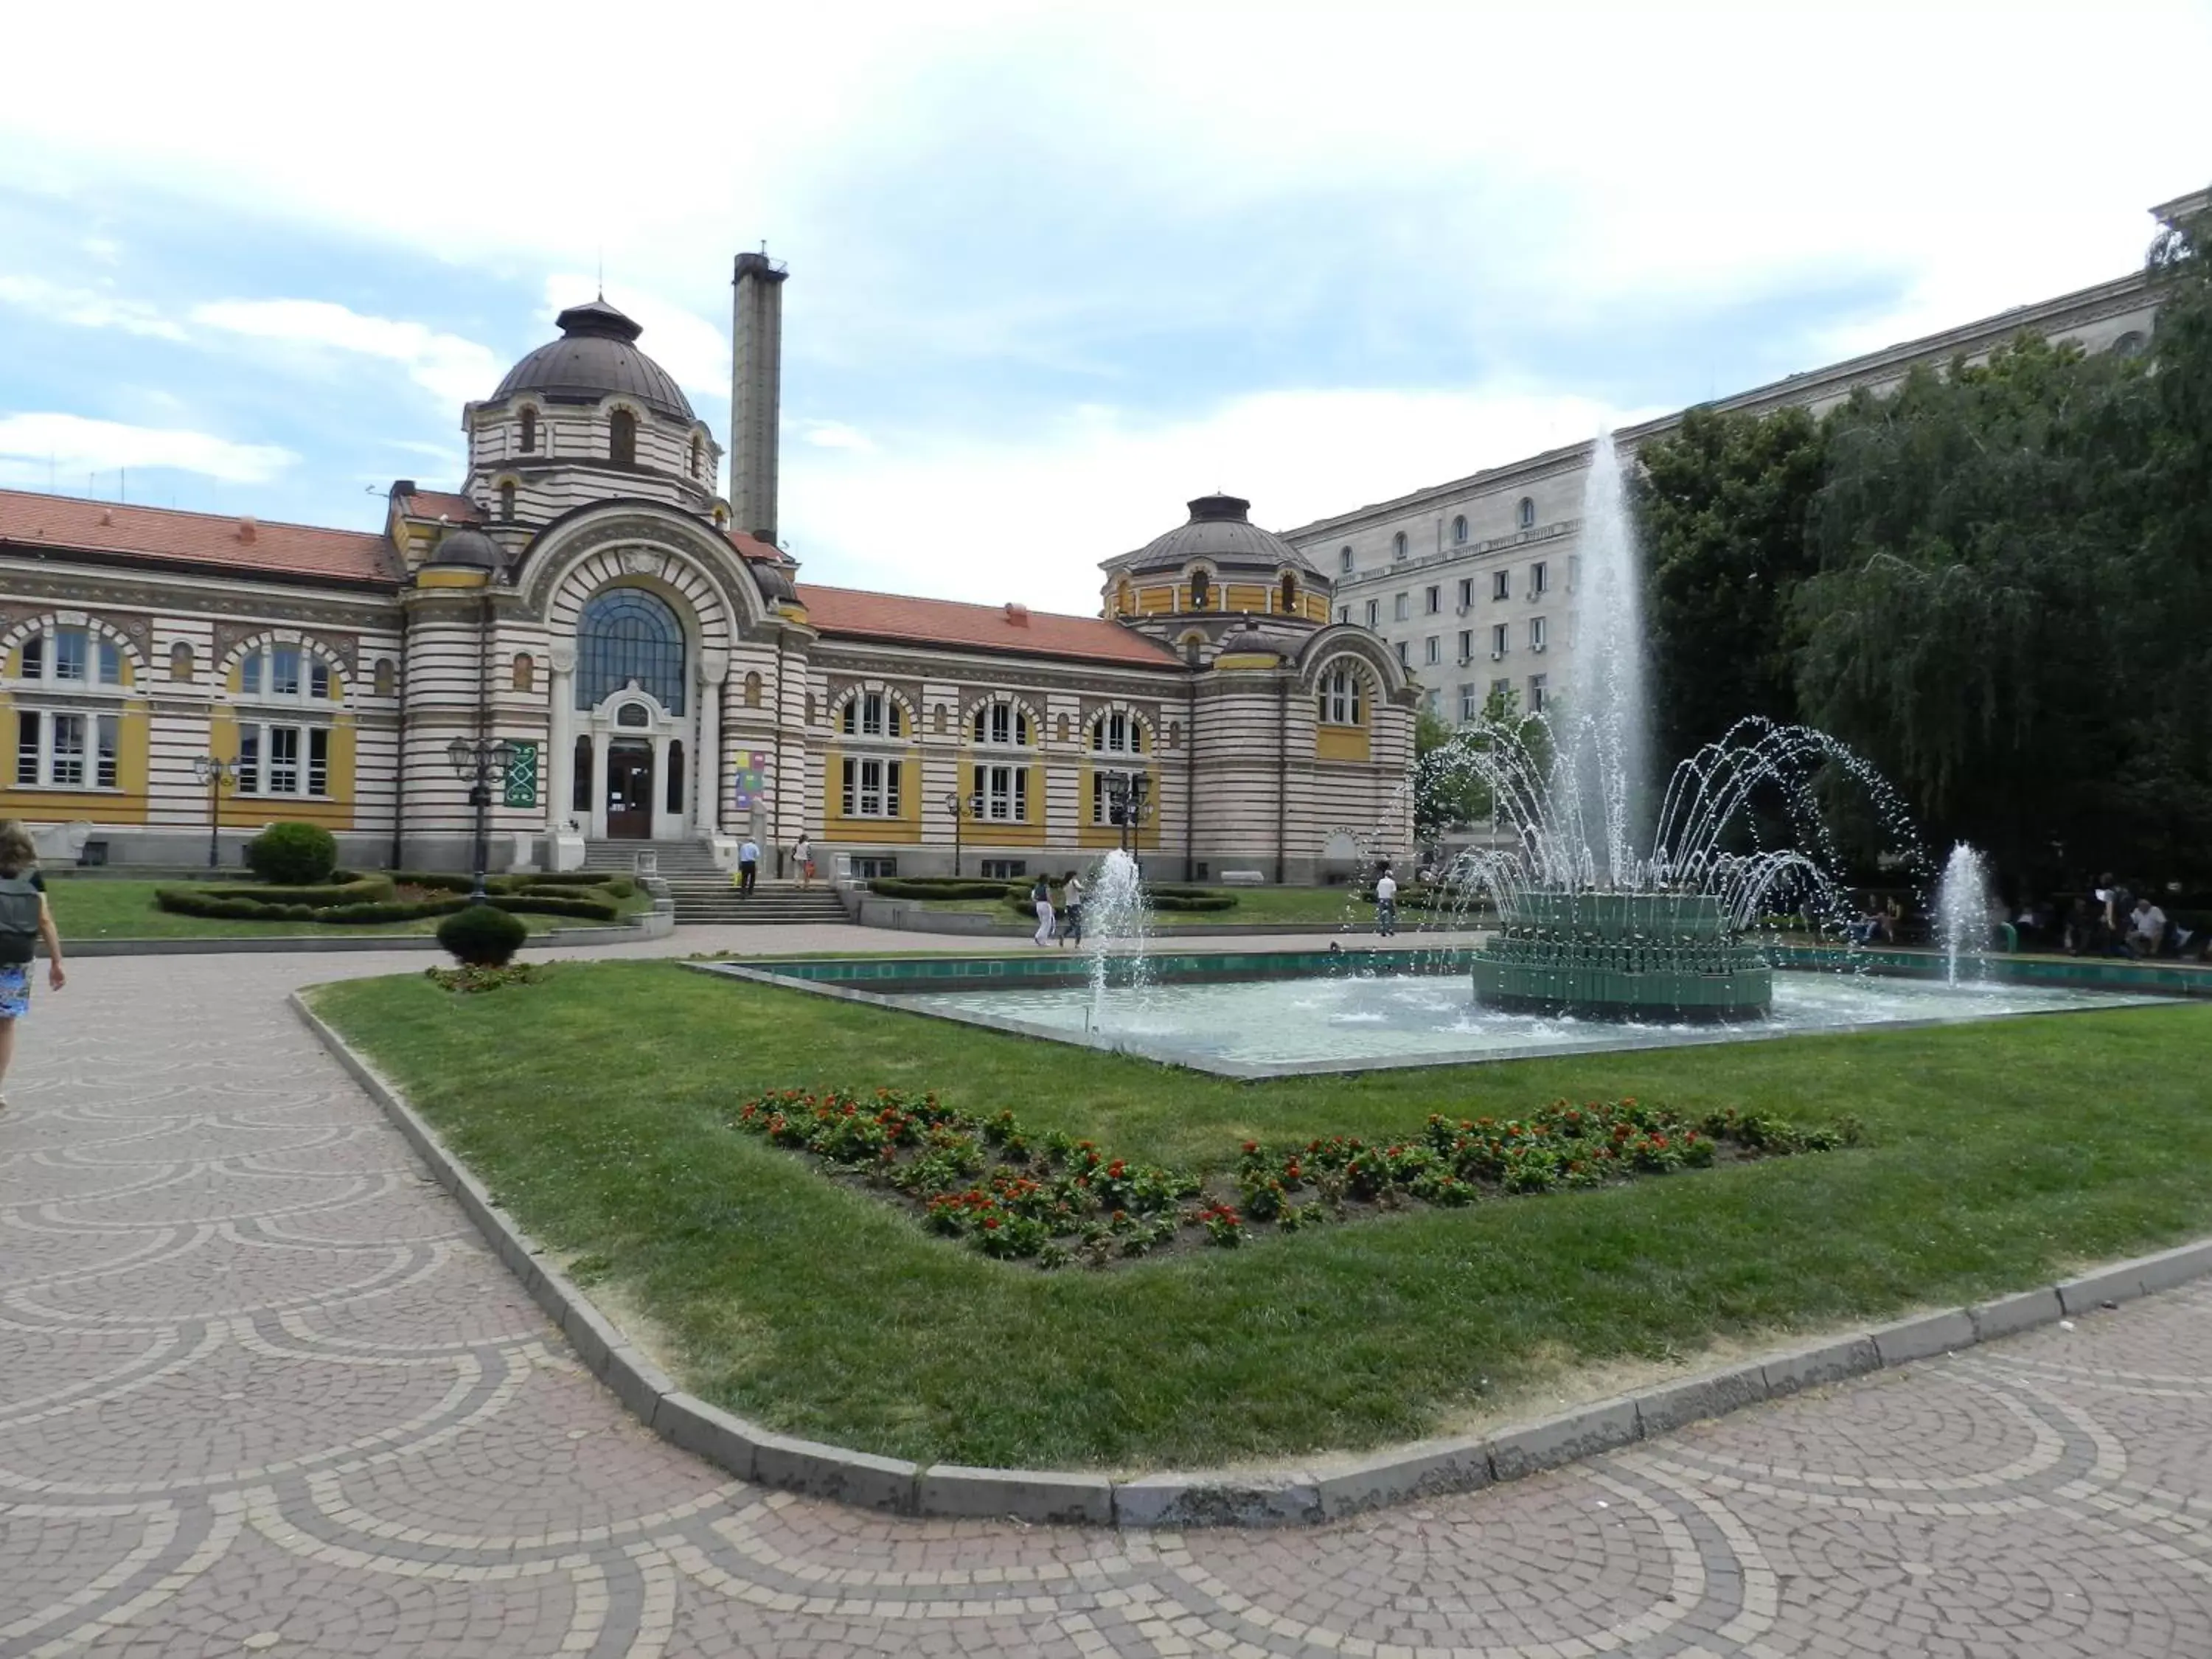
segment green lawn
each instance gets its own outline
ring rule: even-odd
[[[1247,1085],[639,962],[556,966],[537,987],[456,998],[412,975],[325,987],[316,1005],[392,1076],[528,1229],[552,1248],[605,1259],[615,1296],[649,1317],[687,1387],[775,1428],[900,1456],[1020,1467],[1194,1465],[1419,1437],[1584,1364],[1690,1357],[1714,1340],[1751,1339],[2033,1285],[2078,1265],[2212,1231],[2212,1006],[2119,1010],[1960,1027]],[[1635,1095],[1693,1112],[1734,1104],[1818,1122],[1856,1114],[1871,1138],[1866,1147],[1442,1211],[1422,1210],[1101,1273],[1000,1263],[927,1234],[902,1212],[720,1123],[730,1107],[769,1087],[825,1085],[936,1087],[955,1103],[1097,1139],[1109,1152],[1217,1168],[1234,1163],[1240,1139],[1410,1133],[1431,1113],[1507,1115],[1550,1097]]]
[[[1340,886],[1330,888],[1261,887],[1213,890],[1233,894],[1238,903],[1227,911],[1158,911],[1153,919],[1159,927],[1225,925],[1310,926],[1318,930],[1332,930],[1349,925],[1364,930],[1371,929],[1374,919],[1373,903],[1358,899],[1351,888]],[[1003,902],[991,900],[933,900],[920,902],[924,909],[993,915],[1011,927],[1034,928],[1033,918],[1027,921]],[[1413,931],[1426,923],[1425,913],[1407,909],[1401,913],[1401,929]]]
[[[72,940],[359,934],[422,934],[434,932],[439,918],[365,926],[326,926],[307,922],[265,922],[196,918],[161,910],[153,902],[156,887],[190,885],[186,883],[83,877],[50,878],[49,897],[65,951]],[[534,933],[597,925],[580,918],[526,915],[521,918]],[[625,915],[649,907],[649,897],[624,902]],[[250,878],[231,874],[221,885],[244,885]]]

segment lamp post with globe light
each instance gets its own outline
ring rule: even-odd
[[[468,799],[474,812],[474,827],[471,902],[478,905],[487,902],[486,886],[489,811],[494,779],[504,779],[515,757],[515,746],[506,738],[455,737],[447,746],[447,755],[459,779],[471,787]]]
[[[210,835],[208,866],[212,870],[219,868],[220,802],[222,787],[227,781],[234,784],[241,771],[242,763],[238,757],[227,760],[209,755],[194,757],[192,763],[196,779],[210,788]]]

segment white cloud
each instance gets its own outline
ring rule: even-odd
[[[201,431],[138,426],[63,413],[26,413],[0,416],[0,464],[19,483],[44,489],[50,471],[64,478],[124,468],[169,468],[196,473],[230,483],[267,484],[300,459],[292,452],[278,446],[234,443]]]
[[[1140,427],[1110,408],[1080,408],[1019,445],[981,444],[956,434],[906,433],[885,448],[892,459],[805,445],[785,451],[781,529],[811,580],[1085,613],[1098,608],[1098,561],[1136,548],[1183,520],[1187,500],[1218,489],[1251,499],[1255,522],[1282,529],[1402,492],[1407,479],[1442,480],[1590,436],[1609,421],[1620,425],[1657,411],[1607,411],[1581,398],[1496,388],[1456,394],[1303,390],[1237,398],[1200,420]]]
[[[601,288],[592,277],[558,271],[545,278],[546,316],[549,322],[563,307],[586,302],[600,295],[643,328],[638,346],[673,376],[687,392],[726,399],[729,396],[732,361],[727,335],[687,308],[649,292],[617,283]]]
[[[872,453],[878,447],[866,433],[848,423],[830,420],[812,419],[802,422],[804,441],[818,447]]]
[[[331,301],[301,299],[208,301],[193,307],[191,319],[200,325],[296,347],[340,351],[380,358],[402,365],[416,382],[453,407],[490,394],[502,370],[497,357],[484,345],[410,321],[366,315]]]
[[[94,329],[114,328],[134,335],[182,340],[185,331],[149,305],[91,289],[64,287],[41,278],[0,274],[0,302],[35,313],[45,320]]]

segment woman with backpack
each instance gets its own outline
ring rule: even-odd
[[[17,820],[0,821],[0,1086],[11,1060],[17,1023],[29,1012],[30,971],[38,939],[43,939],[49,955],[49,988],[58,992],[65,983],[60,942],[36,864],[36,849],[26,828]],[[0,1093],[0,1112],[6,1109],[4,1093]]]

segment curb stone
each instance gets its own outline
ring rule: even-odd
[[[1333,1522],[1386,1504],[1483,1488],[1655,1437],[1691,1422],[2027,1330],[2212,1274],[2212,1240],[2203,1240],[1969,1308],[1940,1310],[1602,1401],[1490,1435],[1412,1443],[1324,1472],[1161,1473],[1120,1481],[1101,1474],[921,1465],[774,1433],[687,1394],[634,1346],[536,1247],[391,1085],[294,993],[287,999],[297,1017],[380,1109],[574,1349],[579,1359],[638,1421],[662,1438],[740,1479],[880,1511],[936,1518],[1012,1518],[1034,1523],[1176,1528],[1204,1526],[1261,1527]]]

